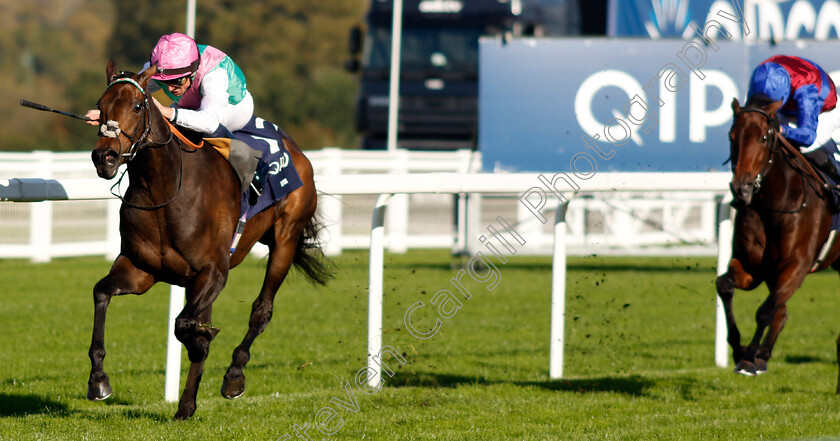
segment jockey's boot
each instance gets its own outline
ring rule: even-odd
[[[259,160],[257,164],[253,179],[251,183],[251,191],[249,199],[249,204],[254,205],[259,197],[265,189],[265,185],[270,171],[270,166],[261,160]]]
[[[261,195],[264,189],[267,178],[270,171],[270,166],[261,160],[260,159],[257,163],[256,169],[254,174],[254,178],[251,185],[258,195]]]

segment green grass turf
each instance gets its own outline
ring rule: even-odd
[[[367,252],[350,252],[333,259],[336,278],[326,287],[313,288],[294,272],[278,294],[273,321],[253,346],[245,396],[229,402],[219,395],[222,377],[246,328],[251,304],[261,283],[265,261],[250,259],[234,270],[214,309],[214,324],[222,329],[211,348],[199,394],[198,409],[192,421],[171,422],[177,404],[163,402],[168,286],[157,286],[146,295],[114,298],[108,311],[105,366],[115,393],[105,402],[91,403],[85,399],[89,362],[87,355],[92,324],[92,287],[110,265],[100,258],[63,259],[37,265],[17,260],[0,261],[0,440],[277,440],[314,421],[319,410],[329,406],[338,414],[329,424],[337,431],[328,437],[311,426],[307,433],[313,439],[420,440],[596,440],[823,439],[840,435],[840,398],[835,396],[835,341],[838,331],[837,275],[828,272],[812,275],[789,303],[790,320],[779,340],[767,374],[751,379],[714,366],[714,259],[570,257],[567,287],[566,340],[564,380],[548,379],[551,259],[518,256],[499,268],[502,280],[492,292],[477,283],[465,284],[473,295],[433,338],[420,340],[407,333],[402,319],[408,306],[422,300],[426,305],[441,288],[457,293],[448,280],[457,274],[445,249],[386,256],[384,343],[398,349],[407,361],[386,360],[397,372],[380,391],[366,395],[353,385],[355,373],[366,365],[367,311]],[[767,294],[763,287],[751,293],[737,292],[735,306],[744,339],[754,331],[754,310]],[[434,321],[432,307],[415,312],[416,328],[430,328]],[[354,412],[330,402],[333,397],[348,401],[348,382],[360,409]],[[182,385],[188,363],[183,355]]]

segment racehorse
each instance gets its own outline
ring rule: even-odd
[[[840,271],[840,244],[833,242],[829,197],[822,178],[800,152],[782,137],[777,112],[781,104],[757,96],[741,107],[736,98],[732,104],[734,119],[729,135],[733,176],[730,184],[735,212],[732,256],[727,272],[716,279],[716,288],[724,306],[728,330],[728,342],[732,349],[736,373],[755,375],[765,372],[775,343],[788,317],[786,303],[801,285],[808,274],[830,267]],[[742,345],[732,309],[733,289],[753,290],[763,282],[769,289],[769,295],[756,311],[756,329],[752,339],[746,347]],[[840,364],[840,336],[837,341],[838,360]],[[840,374],[837,390],[840,394]]]
[[[229,269],[241,263],[257,241],[270,247],[262,289],[253,304],[247,334],[233,353],[232,361],[224,377],[221,392],[225,398],[235,398],[244,393],[245,379],[242,369],[249,360],[251,343],[266,328],[272,316],[274,296],[294,263],[314,283],[324,284],[330,276],[317,243],[318,225],[314,217],[317,201],[311,163],[287,134],[280,140],[290,154],[303,184],[280,201],[248,220],[235,252],[231,255],[231,246],[240,213],[240,181],[226,159],[210,147],[194,149],[181,142],[173,133],[146,89],[155,65],[140,74],[119,72],[113,59],[105,68],[108,86],[99,100],[101,132],[92,156],[98,177],[114,179],[120,165],[125,163],[130,183],[123,196],[120,212],[121,249],[108,274],[95,285],[93,293],[95,307],[94,324],[90,349],[91,370],[88,385],[88,399],[95,401],[106,399],[113,392],[103,366],[106,310],[113,295],[143,294],[158,281],[185,287],[186,303],[176,320],[174,333],[187,350],[191,365],[174,419],[190,418],[196,410],[196,396],[210,344],[219,330],[211,325],[212,304],[226,284]]]

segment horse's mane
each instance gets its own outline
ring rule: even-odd
[[[121,71],[112,77],[112,81],[115,80],[125,78],[132,78],[136,76],[137,74],[133,72],[127,71]]]
[[[762,94],[755,94],[748,99],[745,104],[743,108],[757,108],[764,109],[776,101]]]

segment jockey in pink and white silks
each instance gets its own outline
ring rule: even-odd
[[[157,73],[151,77],[175,103],[172,108],[163,108],[164,116],[174,123],[192,130],[204,133],[213,133],[220,123],[233,132],[243,128],[254,115],[254,101],[247,89],[247,84],[243,73],[230,57],[212,46],[198,45],[187,35],[175,33],[161,37],[151,54],[150,63],[157,65]],[[169,87],[171,83],[187,77],[189,84],[184,91]]]
[[[747,99],[749,100],[757,95],[762,95],[774,101],[782,101],[782,108],[777,112],[781,123],[781,134],[817,165],[821,169],[836,179],[840,178],[840,172],[836,164],[836,159],[840,159],[840,153],[831,135],[840,125],[840,110],[837,106],[838,99],[835,84],[825,71],[817,64],[809,60],[795,56],[777,55],[764,61],[756,67],[752,74]]]
[[[152,51],[149,62],[144,65],[143,70],[154,64],[157,70],[147,88],[152,92],[162,89],[173,102],[171,107],[164,106],[154,98],[154,103],[168,120],[178,125],[194,131],[209,134],[215,132],[221,124],[232,132],[240,130],[252,119],[254,112],[254,100],[247,88],[247,84],[244,74],[228,55],[212,46],[197,45],[194,40],[185,34],[175,33],[161,37]],[[92,110],[85,114],[93,120],[92,125],[98,124],[99,110]]]

